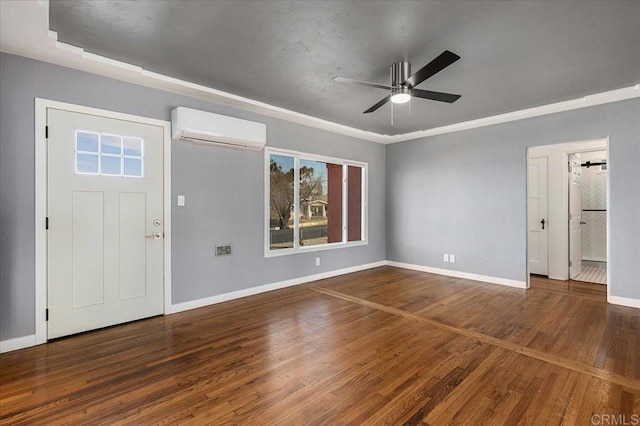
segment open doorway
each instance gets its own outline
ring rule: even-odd
[[[552,280],[577,281],[606,285],[608,273],[607,263],[608,257],[608,169],[607,158],[608,140],[599,140],[534,147],[527,149],[527,244],[528,274],[545,277]]]
[[[570,154],[569,161],[571,165],[569,189],[569,228],[570,252],[569,275],[571,280],[601,284],[606,284],[607,268],[607,231],[607,154],[605,150]]]

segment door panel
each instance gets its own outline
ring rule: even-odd
[[[137,297],[144,297],[146,293],[146,277],[145,270],[139,266],[144,265],[146,260],[146,238],[140,238],[140,235],[146,235],[146,193],[120,193],[119,198],[119,220],[120,230],[119,235],[120,273],[119,282],[120,286],[119,299],[127,299]]]
[[[528,240],[529,272],[533,274],[548,275],[548,219],[547,212],[548,198],[547,178],[547,157],[541,157],[528,159]]]
[[[48,149],[48,191],[47,214],[49,221],[47,248],[47,301],[49,312],[48,339],[156,315],[163,312],[163,181],[163,131],[161,127],[48,108],[47,123],[49,128]],[[159,239],[145,237],[156,233]]]
[[[72,278],[73,308],[78,308],[104,303],[104,282],[103,278],[104,262],[103,249],[104,231],[103,209],[104,211],[103,192],[74,191],[72,195],[72,259],[76,260],[83,259],[82,261],[72,261]]]
[[[574,279],[577,275],[581,273],[582,259],[582,248],[581,225],[582,218],[581,181],[581,159],[579,154],[570,154],[569,159],[569,257],[570,261],[569,266],[569,273],[570,279]]]

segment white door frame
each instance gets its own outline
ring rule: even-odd
[[[542,156],[548,156],[549,152],[554,151],[554,154],[558,154],[562,155],[563,165],[567,165],[569,155],[574,153],[607,150],[607,156],[608,172],[610,168],[609,144],[609,136],[601,139],[589,140],[531,147],[527,147],[526,186],[528,192],[528,159],[533,157]],[[611,279],[610,248],[610,176],[607,174],[606,197],[607,203],[606,222],[607,238],[606,242],[607,248],[607,300],[610,301],[612,284]],[[569,204],[568,190],[569,180],[568,173],[562,173],[562,200],[563,212],[568,212],[568,202]],[[566,270],[569,271],[568,219],[561,223],[561,227],[565,230],[567,241],[561,245],[566,245]],[[530,274],[528,261],[529,257],[528,248],[528,229],[527,227],[526,242],[526,258],[527,288],[530,288]],[[527,225],[528,223],[528,209],[526,215]],[[549,244],[551,244],[551,234],[549,234]],[[551,218],[552,212],[548,212]],[[548,170],[551,168],[551,163]]]
[[[47,233],[45,227],[45,223],[47,212],[47,141],[45,130],[47,123],[47,108],[53,108],[71,112],[80,113],[157,126],[163,128],[164,140],[164,176],[163,180],[164,216],[164,299],[164,313],[169,314],[171,305],[171,122],[72,104],[44,99],[36,98],[35,103],[35,345],[47,342],[47,325],[46,320],[47,296]]]

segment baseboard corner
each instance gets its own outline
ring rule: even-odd
[[[477,281],[523,289],[527,289],[527,282],[497,277],[483,275],[452,270],[419,265],[387,260],[386,264],[390,266],[430,273],[447,276]]]

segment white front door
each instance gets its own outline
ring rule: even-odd
[[[47,277],[48,339],[152,316],[163,313],[163,145],[163,128],[156,126],[49,108],[47,112],[48,139],[47,202],[48,231],[47,236]]]
[[[569,157],[569,275],[571,280],[581,273],[582,259],[582,239],[581,232],[582,210],[581,183],[581,159],[579,154],[570,154]]]
[[[548,275],[548,218],[547,211],[548,207],[547,168],[547,157],[542,157],[538,158],[533,158],[528,160],[528,186],[527,190],[528,198],[528,242],[529,264],[529,272],[533,274]]]

